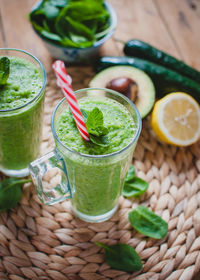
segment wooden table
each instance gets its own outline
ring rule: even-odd
[[[200,4],[199,0],[108,0],[116,10],[118,18],[118,25],[114,37],[107,42],[101,49],[101,55],[122,55],[123,44],[118,42],[116,39],[127,41],[133,38],[141,39],[169,53],[177,58],[182,60],[200,71],[200,38],[199,34],[200,26]],[[41,60],[47,70],[48,78],[51,73],[51,67],[53,59],[45,48],[42,42],[34,32],[31,25],[27,19],[27,15],[36,1],[34,0],[0,0],[0,47],[6,47],[23,49],[33,54]],[[81,83],[77,77],[72,77],[74,80],[74,89],[80,88]],[[80,68],[70,66],[68,70],[74,74]],[[82,66],[82,71],[87,71],[92,72],[90,67],[86,67]],[[12,276],[12,280],[23,279]],[[7,267],[9,273],[12,267]],[[29,272],[24,270],[24,275]],[[200,276],[197,276],[196,280],[200,279]],[[59,280],[64,278],[52,278]],[[120,279],[127,279],[129,278],[123,277]],[[187,280],[192,278],[182,278]],[[76,280],[81,278],[72,278]]]

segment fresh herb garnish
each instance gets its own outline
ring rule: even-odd
[[[104,248],[106,252],[105,253],[105,260],[111,267],[115,269],[120,270],[127,272],[134,272],[138,271],[142,269],[142,263],[140,258],[135,249],[130,246],[126,244],[117,244],[109,246],[101,243],[99,242],[95,242],[95,244]]]
[[[168,224],[160,217],[146,207],[141,205],[129,213],[129,220],[131,224],[137,231],[146,236],[153,237],[151,238],[159,239],[164,238],[168,231]]]
[[[110,143],[108,137],[105,135],[101,136],[97,136],[90,134],[90,141],[95,144],[103,147],[107,147]]]
[[[16,205],[19,201],[20,200],[22,195],[22,191],[21,188],[23,184],[33,181],[30,179],[24,179],[12,178],[8,178],[1,181],[0,182],[0,212],[3,211],[7,210],[16,206]]]
[[[89,112],[86,121],[86,125],[88,132],[90,136],[90,141],[97,145],[106,147],[107,146],[110,144],[108,137],[106,135],[108,132],[108,130],[104,125],[103,113],[99,110],[100,109],[96,107],[91,111]]]
[[[81,112],[85,123],[86,123],[88,115],[86,111],[84,109],[80,109]]]
[[[43,37],[48,40],[55,42],[61,46],[83,48],[92,46],[94,42],[100,39],[107,34],[109,30],[110,22],[110,16],[105,7],[103,0],[75,0],[77,1],[69,0],[43,0],[39,6],[29,14],[30,20],[35,30]]]
[[[7,57],[3,57],[1,58],[0,59],[0,86],[2,86],[6,84],[7,82],[8,76],[9,78],[10,68],[10,61]]]
[[[122,191],[122,195],[125,197],[137,197],[143,194],[148,188],[148,183],[142,179],[138,177],[135,176],[135,170],[132,164],[129,169],[125,178],[124,185]]]
[[[104,126],[103,113],[96,107],[90,112],[89,113],[86,122],[86,126],[89,133],[90,134],[97,136],[102,136],[107,134],[108,133],[108,129],[105,127]]]
[[[96,106],[93,110],[87,113],[84,109],[81,108],[80,110],[81,112],[88,131],[90,137],[90,141],[95,144],[103,147],[107,147],[110,143],[110,142],[106,134],[108,133],[108,129],[104,126],[104,123],[103,114]],[[75,122],[71,109],[69,109],[70,117],[73,122]]]
[[[80,109],[89,134],[90,136],[90,141],[95,144],[101,146],[105,147],[109,145],[110,143],[108,138],[106,134],[108,133],[108,129],[104,126],[103,114],[96,106],[93,110],[87,113],[84,109]],[[72,118],[73,116],[70,110],[70,114]]]

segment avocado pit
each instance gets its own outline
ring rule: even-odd
[[[106,88],[113,90],[114,90],[123,94],[133,101],[134,102],[136,101],[138,92],[138,87],[137,83],[133,80],[129,78],[125,77],[120,77],[110,80],[106,86]]]

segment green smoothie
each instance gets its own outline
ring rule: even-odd
[[[72,202],[75,213],[91,216],[98,216],[113,210],[116,207],[118,198],[120,194],[124,178],[132,159],[132,154],[136,143],[132,145],[130,145],[138,129],[138,122],[136,118],[134,119],[128,110],[121,104],[113,99],[105,98],[93,98],[85,97],[79,100],[79,107],[88,113],[96,107],[103,112],[104,124],[108,131],[107,135],[109,142],[109,146],[100,146],[93,143],[84,141],[81,137],[75,123],[69,110],[64,110],[56,122],[55,127],[57,135],[60,141],[75,152],[70,152],[64,151],[62,147],[57,143],[57,148],[61,153],[66,164],[69,179],[72,190],[73,196]],[[117,153],[127,146],[129,145],[123,152]]]
[[[10,73],[6,84],[0,87],[0,165],[0,170],[4,171],[9,170],[21,170],[27,168],[29,162],[35,159],[39,154],[40,137],[42,124],[42,115],[45,79],[44,74],[38,66],[28,60],[21,57],[11,56],[7,56],[10,61]]]

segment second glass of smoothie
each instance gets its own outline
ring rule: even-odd
[[[104,123],[108,130],[107,136],[110,143],[108,146],[100,146],[90,142],[86,142],[81,138],[66,101],[64,98],[57,106],[52,117],[52,131],[56,146],[54,151],[31,163],[29,168],[39,196],[43,203],[48,204],[53,204],[70,197],[74,213],[82,220],[90,222],[101,222],[110,218],[116,210],[118,205],[118,201],[126,174],[132,161],[132,157],[141,129],[141,118],[136,108],[132,102],[124,96],[114,91],[106,89],[95,89],[91,88],[80,90],[75,92],[80,108],[84,110],[88,113],[96,107],[102,111],[104,119]],[[55,167],[62,169],[62,181],[52,190],[44,190],[42,179],[46,172]]]
[[[15,49],[9,49],[0,49],[0,58],[7,57],[10,62],[10,71],[7,83],[0,88],[0,171],[1,171],[8,176],[21,177],[29,175],[28,164],[39,156],[42,125],[43,104],[46,81],[46,74],[43,66],[37,58],[30,54],[24,51]]]

